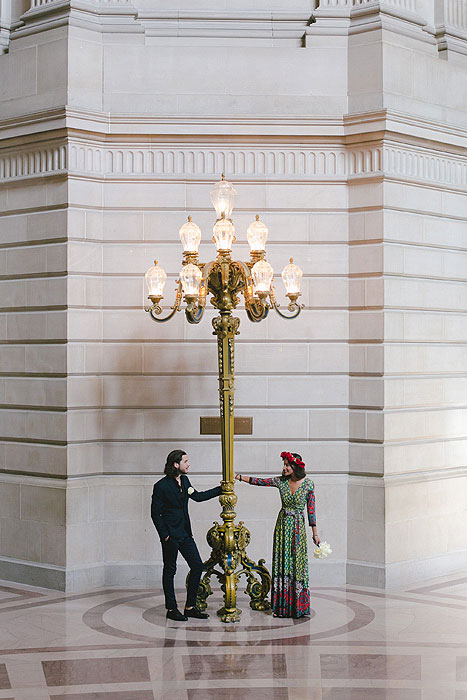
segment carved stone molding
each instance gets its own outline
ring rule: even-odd
[[[438,7],[437,22],[434,33],[440,53],[446,55],[450,52],[467,55],[467,4],[466,0],[440,0]]]
[[[467,158],[413,146],[387,143],[368,147],[334,147],[318,146],[298,148],[241,148],[164,146],[160,147],[122,145],[109,147],[71,141],[67,144],[55,145],[32,151],[11,151],[0,156],[0,179],[5,182],[24,178],[65,173],[72,175],[114,179],[165,179],[169,178],[212,179],[224,172],[237,179],[273,179],[343,181],[356,178],[386,175],[426,183],[437,183],[443,186],[463,189],[467,187]]]

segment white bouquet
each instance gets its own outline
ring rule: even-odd
[[[193,494],[195,490],[194,488],[190,486],[187,490],[188,495],[189,495]]]
[[[314,558],[321,559],[323,559],[327,557],[331,552],[332,554],[332,549],[328,543],[324,541],[325,542],[320,542],[320,543],[314,550]]]

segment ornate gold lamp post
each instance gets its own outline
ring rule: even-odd
[[[237,622],[241,613],[236,604],[237,585],[241,575],[245,574],[248,581],[246,590],[252,609],[263,610],[270,608],[267,599],[272,579],[261,558],[257,564],[247,557],[246,548],[250,540],[250,533],[242,522],[234,524],[237,499],[234,490],[233,465],[234,413],[234,340],[241,320],[231,314],[239,302],[239,293],[243,294],[247,316],[251,322],[258,322],[267,317],[271,308],[284,318],[296,318],[303,307],[297,303],[303,271],[291,260],[281,273],[289,302],[287,315],[279,309],[272,284],[273,269],[265,259],[265,246],[269,230],[257,217],[246,232],[251,251],[249,262],[233,260],[231,254],[235,231],[231,215],[237,193],[232,184],[223,178],[215,184],[210,197],[218,216],[213,229],[213,238],[217,251],[216,259],[204,264],[198,261],[198,249],[201,239],[201,230],[190,218],[180,229],[184,258],[176,290],[175,302],[167,316],[163,317],[160,304],[167,275],[157,262],[145,273],[152,305],[146,309],[154,321],[166,322],[180,310],[184,297],[186,303],[185,314],[188,322],[195,324],[201,321],[206,305],[207,294],[211,294],[211,304],[221,312],[212,321],[218,345],[219,386],[223,476],[221,484],[222,524],[215,523],[206,536],[212,549],[199,589],[198,604],[201,609],[207,608],[206,599],[212,592],[210,581],[212,575],[217,576],[224,594],[224,605],[218,612],[223,622]]]

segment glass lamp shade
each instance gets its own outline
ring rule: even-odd
[[[165,283],[167,278],[167,275],[162,267],[158,266],[158,260],[154,260],[154,265],[148,269],[145,275],[145,279],[148,287],[149,296],[162,297]]]
[[[303,273],[299,266],[293,264],[293,258],[290,258],[290,264],[286,266],[282,272],[282,279],[284,283],[286,290],[286,294],[299,294]]]
[[[201,239],[201,230],[192,220],[190,215],[187,222],[182,225],[179,231],[180,238],[182,243],[184,252],[197,253]]]
[[[255,293],[267,293],[270,291],[271,283],[273,276],[273,268],[266,260],[260,260],[251,269],[254,285],[254,289]]]
[[[237,192],[234,188],[233,185],[222,176],[222,180],[215,184],[210,194],[212,203],[216,211],[219,220],[223,215],[228,220],[231,216],[237,194]]]
[[[265,251],[265,247],[268,235],[268,229],[263,222],[259,220],[258,214],[255,221],[247,228],[247,238],[250,246],[250,250],[256,252]]]
[[[230,220],[222,217],[213,227],[213,240],[216,246],[217,250],[229,251],[231,250],[233,241],[235,241],[235,230],[234,226]]]
[[[200,284],[202,276],[201,270],[195,265],[191,263],[183,266],[180,274],[180,278],[185,296],[191,296],[193,297],[198,296]]]

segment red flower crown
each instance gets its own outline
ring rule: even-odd
[[[289,452],[282,452],[280,456],[281,456],[282,459],[287,459],[290,465],[295,465],[298,467],[304,468],[305,467],[305,463],[301,460],[300,459],[295,457]]]

